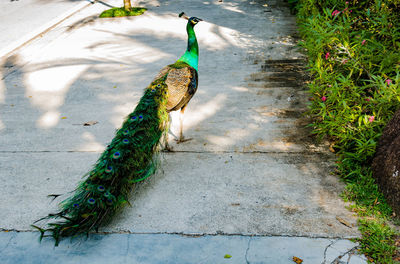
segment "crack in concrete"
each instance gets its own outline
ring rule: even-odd
[[[0,255],[2,255],[4,250],[6,250],[14,238],[16,237],[16,233],[13,233],[12,235],[5,246],[0,250]]]
[[[337,242],[338,241],[333,241],[333,239],[329,245],[325,247],[324,254],[324,259],[322,263],[322,264],[326,264],[326,255],[328,248],[332,246],[333,244]]]
[[[245,254],[245,258],[246,264],[250,264],[249,260],[248,259],[248,252],[250,247],[251,239],[252,241],[252,236],[250,236],[248,242],[247,248]]]
[[[328,264],[338,264],[343,263],[341,260],[343,257],[349,254],[354,253],[352,252],[358,249],[358,245],[356,246],[355,246],[345,252],[337,257],[332,261]],[[327,252],[330,247],[331,247],[340,240],[334,240],[336,241],[331,241],[331,243],[325,247],[324,254],[324,259],[322,263],[323,264],[327,264],[327,260],[326,258],[327,256]],[[346,262],[346,264],[349,264],[350,258],[350,256]]]
[[[330,264],[339,264],[342,262],[340,261],[345,255],[346,257],[346,255],[351,253],[357,249],[358,249],[358,245],[356,246],[355,246],[347,251],[341,255],[340,255],[333,260]],[[350,260],[350,256],[346,262],[346,264],[348,264]]]
[[[127,236],[127,245],[125,255],[125,257],[127,257],[129,253],[130,242],[130,238],[131,237]]]

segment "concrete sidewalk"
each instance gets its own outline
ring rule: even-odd
[[[335,159],[327,150],[327,146],[315,144],[304,127],[307,121],[301,116],[306,108],[307,94],[304,85],[304,57],[296,48],[296,23],[283,1],[234,1],[212,2],[181,0],[159,2],[154,0],[140,3],[149,9],[143,16],[129,18],[97,19],[98,14],[106,8],[100,4],[90,5],[60,23],[42,37],[34,40],[5,59],[1,68],[0,95],[1,110],[0,125],[0,209],[0,228],[11,232],[0,232],[0,247],[4,262],[11,262],[21,249],[42,260],[56,258],[67,264],[71,255],[76,255],[80,262],[98,261],[90,251],[100,252],[109,245],[121,243],[114,255],[103,258],[125,260],[127,252],[132,255],[132,263],[164,263],[176,256],[176,263],[291,263],[293,255],[303,259],[305,263],[342,263],[335,259],[347,252],[354,253],[357,245],[346,239],[359,236],[355,218],[338,196],[344,186],[331,173]],[[184,123],[185,135],[194,139],[178,146],[170,139],[175,152],[161,154],[162,167],[156,175],[137,186],[131,200],[132,207],[126,207],[113,223],[100,231],[112,234],[93,236],[75,248],[66,239],[59,248],[51,250],[50,240],[39,246],[36,234],[30,226],[33,221],[56,210],[57,202],[49,203],[48,194],[70,192],[91,167],[110,140],[126,115],[132,111],[143,90],[162,67],[175,61],[186,49],[185,21],[176,17],[181,11],[205,19],[196,28],[200,48],[199,89],[186,110]],[[326,255],[330,245],[345,244],[326,261]],[[176,134],[178,118],[173,114],[172,134]],[[134,241],[158,248],[143,246],[140,251],[135,251]],[[363,263],[362,258],[352,257],[349,263]],[[94,126],[82,126],[87,121],[98,121]],[[223,259],[224,254],[233,255],[230,259]]]
[[[51,28],[58,23],[81,9],[89,5],[94,1],[84,0],[61,0],[55,1],[33,0],[13,1],[5,0],[0,2],[0,58],[8,54],[17,48]]]
[[[306,263],[346,263],[353,264],[366,263],[362,257],[355,255],[356,247],[353,243],[345,239],[306,238],[300,237],[270,237],[248,236],[204,236],[196,237],[171,234],[121,234],[93,235],[88,239],[64,240],[58,247],[54,247],[53,241],[45,240],[40,244],[37,240],[37,234],[28,232],[17,233],[13,231],[0,235],[0,243],[7,246],[1,247],[0,262],[4,264],[27,263],[69,263],[73,264],[88,263],[111,263],[115,264],[124,263],[156,264],[160,263],[211,264],[225,263],[234,264],[254,263],[294,264],[293,257],[299,258]]]

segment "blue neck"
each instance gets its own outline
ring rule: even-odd
[[[188,39],[188,44],[186,52],[177,60],[184,62],[188,64],[195,69],[198,70],[198,61],[199,51],[197,39],[194,30],[193,26],[195,26],[189,21],[188,21],[186,29],[187,29]]]

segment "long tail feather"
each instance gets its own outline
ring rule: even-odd
[[[145,89],[144,94],[135,109],[126,119],[107,148],[101,155],[91,171],[86,174],[86,179],[79,184],[72,196],[60,203],[60,211],[38,220],[49,219],[58,219],[47,224],[47,227],[43,228],[32,225],[41,232],[40,240],[47,235],[44,234],[49,231],[58,246],[61,237],[72,236],[90,232],[107,223],[122,206],[128,203],[128,197],[134,183],[141,181],[155,172],[156,166],[154,158],[162,135],[168,131],[168,115],[166,107],[168,96],[168,89],[165,83],[166,75],[154,81]]]

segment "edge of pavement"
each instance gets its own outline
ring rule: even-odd
[[[84,0],[77,3],[77,5],[67,10],[48,22],[24,35],[20,38],[4,48],[0,49],[0,59],[7,57],[22,47],[23,47],[41,35],[49,31],[55,27],[59,24],[78,12],[85,8],[97,3],[97,0]]]

